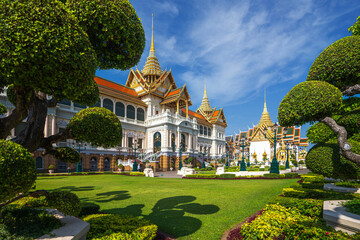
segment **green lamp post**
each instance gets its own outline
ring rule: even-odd
[[[274,132],[274,137],[270,137],[268,130],[265,126],[264,128],[265,136],[266,139],[273,140],[274,142],[274,156],[271,163],[270,169],[270,173],[273,173],[280,174],[279,168],[279,164],[277,159],[276,156],[276,151],[277,133],[277,129],[278,125],[275,123],[272,127],[272,128]]]
[[[204,157],[206,154],[206,150],[204,150],[204,153],[200,152],[200,153],[202,156],[202,162],[203,160],[202,164],[202,168],[205,168],[205,162]]]
[[[77,142],[78,146],[78,150],[80,157],[80,161],[76,163],[76,172],[81,172],[83,171],[83,167],[81,155],[81,148],[82,146],[84,151],[85,150],[86,150],[87,143],[86,145],[86,142],[83,147],[82,145],[80,141],[78,144]],[[76,149],[75,146],[76,146],[76,142],[73,142],[72,144],[74,149]]]
[[[181,165],[183,165],[182,162],[182,153],[184,145],[185,144],[181,142],[180,144],[179,155],[179,159],[180,157],[179,162],[179,170],[181,170],[183,166]]]
[[[229,165],[229,146],[226,142],[226,159],[225,166],[229,167],[230,163]]]
[[[289,143],[286,143],[287,158],[286,162],[285,169],[289,169],[290,168],[289,161],[289,152],[290,148]]]
[[[250,167],[251,163],[250,165],[250,150],[249,148],[246,154],[248,159],[247,166],[248,167]]]
[[[139,171],[137,162],[136,161],[136,150],[140,149],[137,147],[137,141],[135,138],[134,143],[134,147],[131,148],[134,150],[134,160],[133,167],[132,171],[135,172]]]
[[[240,171],[246,171],[246,165],[245,161],[244,150],[247,145],[246,140],[247,140],[246,138],[242,138],[240,141],[239,147],[243,148],[242,149],[242,158],[240,166]]]

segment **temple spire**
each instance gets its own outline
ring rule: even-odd
[[[263,114],[266,113],[267,113],[267,109],[266,100],[266,88],[264,91],[264,105]]]
[[[153,17],[153,13],[152,16],[152,32],[151,45],[149,55],[142,71],[145,77],[147,75],[152,75],[159,76],[163,73],[162,72],[160,65],[156,56],[154,44],[154,34]]]
[[[265,126],[269,126],[268,127],[273,125],[273,122],[272,122],[269,114],[267,110],[266,101],[266,89],[264,92],[264,107],[263,112],[261,116],[261,118],[257,126],[258,127],[262,127],[264,123],[265,124],[267,125]]]
[[[204,90],[204,94],[201,105],[200,105],[199,109],[200,109],[205,112],[211,112],[212,110],[212,108],[211,108],[207,95],[206,84],[205,82]]]

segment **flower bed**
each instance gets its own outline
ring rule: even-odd
[[[197,174],[187,175],[182,178],[187,179],[218,179],[225,180],[223,179],[232,180],[251,179],[287,179],[300,178],[300,175],[296,173],[276,174],[264,174],[264,176],[256,176],[252,175],[244,176],[235,176],[235,174],[232,174],[226,173],[224,174],[219,175],[213,174]]]
[[[52,174],[44,173],[38,173],[37,176],[40,177],[50,177],[67,176],[76,176],[93,175],[106,174],[113,175],[117,175],[136,176],[144,176],[146,175],[142,172],[114,172],[108,171],[110,172],[73,172],[69,174],[70,173],[56,173]]]

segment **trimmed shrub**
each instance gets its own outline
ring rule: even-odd
[[[100,207],[99,205],[92,202],[81,202],[81,212],[80,210],[79,216],[85,216],[93,214],[98,214],[100,209]]]
[[[284,174],[286,178],[296,178],[300,176],[298,173],[286,173]]]
[[[316,183],[304,182],[300,185],[304,188],[309,189],[323,189],[324,185],[324,183]]]
[[[264,174],[263,177],[266,178],[283,178],[286,176],[284,174],[270,173],[266,174]]]
[[[320,175],[303,175],[302,174],[301,179],[303,182],[314,183],[324,183],[325,179],[325,177]]]
[[[37,198],[29,196],[28,197],[24,197],[18,200],[11,203],[10,205],[14,205],[20,208],[25,207],[35,208],[42,207],[46,207],[48,204],[45,196],[41,196]]]
[[[49,206],[55,208],[59,211],[66,215],[78,216],[81,210],[81,203],[77,195],[68,191],[56,191],[49,193],[46,197]]]
[[[333,200],[341,200],[359,198],[360,196],[352,193],[343,193],[318,189],[307,189],[303,188],[299,189],[289,188],[284,188],[283,191],[283,196],[288,197],[301,198],[299,199],[310,198],[314,199]]]
[[[50,152],[56,159],[65,162],[76,163],[80,161],[80,155],[74,148],[68,147],[58,147],[56,148]]]
[[[11,141],[0,140],[0,203],[5,202],[15,197],[20,193],[27,193],[31,188],[35,182],[37,176],[36,173],[36,167],[35,162],[30,153],[24,148],[22,146]]]
[[[335,112],[341,108],[343,95],[340,90],[334,86],[326,82],[318,81],[306,81],[301,83],[300,83],[291,89],[284,98],[280,104],[279,108],[278,117],[280,125],[283,126],[302,125],[308,122],[313,122],[326,116],[331,116]]]
[[[340,149],[338,145],[334,143],[320,143],[312,147],[308,153],[306,157],[306,165],[308,169],[315,173],[323,175],[326,177],[345,180],[350,179],[356,179],[360,178],[360,171],[358,166],[354,163],[346,159],[340,155]],[[360,153],[358,143],[354,141],[348,140],[352,146],[353,151],[356,153]]]
[[[346,207],[347,210],[352,213],[360,215],[360,199],[354,199],[350,201],[344,203],[343,206]]]
[[[141,172],[130,172],[130,176],[145,176],[145,173]]]
[[[235,178],[236,176],[236,174],[229,174],[223,173],[225,174],[220,174],[219,178]]]
[[[335,182],[335,185],[338,186],[344,187],[355,188],[360,188],[360,182],[358,181],[346,181],[344,182]]]
[[[109,110],[104,108],[96,107],[88,108],[80,111],[74,115],[67,127],[73,135],[76,140],[87,142],[94,146],[113,147],[119,144],[122,138],[122,129],[120,121],[116,115]]]
[[[61,224],[60,220],[43,210],[34,209],[28,208],[17,208],[7,207],[1,210],[2,217],[0,219],[0,239],[12,240],[13,239],[32,239],[40,237],[45,234],[49,232],[55,228],[59,228]]]
[[[87,235],[87,239],[152,239],[156,236],[157,226],[153,224],[149,221],[145,219],[140,219],[135,217],[123,215],[107,214],[93,214],[82,219],[87,222],[91,225],[90,230]],[[131,235],[135,233],[135,236]]]
[[[214,174],[193,174],[191,175],[186,175],[186,177],[193,178],[218,178],[218,175]]]

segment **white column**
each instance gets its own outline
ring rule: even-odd
[[[192,152],[193,146],[192,142],[194,142],[192,140],[193,136],[189,134],[189,142],[188,140],[189,144],[188,142],[189,146],[189,152],[191,150]]]
[[[11,136],[15,136],[15,128],[14,128],[12,129],[11,130]]]
[[[44,130],[44,137],[47,137],[48,135],[48,116],[46,116]]]
[[[55,132],[56,130],[56,120],[54,115],[51,115],[51,134],[54,135],[57,133]]]

